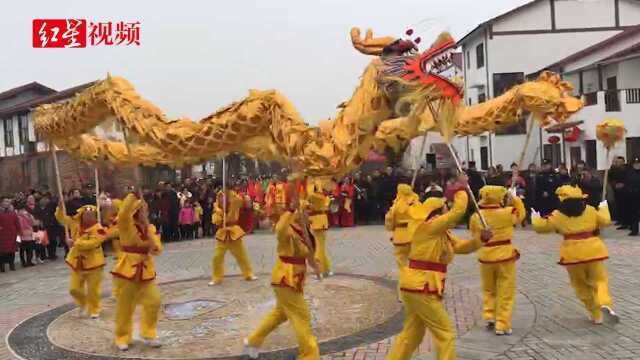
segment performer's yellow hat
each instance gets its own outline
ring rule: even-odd
[[[439,209],[443,208],[446,203],[445,198],[431,197],[426,200],[422,203],[417,205],[412,206],[409,210],[409,215],[415,220],[420,220],[424,221],[429,217],[431,213]]]
[[[556,194],[561,202],[568,199],[584,199],[588,197],[588,195],[584,194],[580,188],[575,186],[565,185],[560,187],[556,190]]]
[[[479,192],[480,198],[479,202],[478,202],[480,206],[484,206],[497,205],[501,204],[503,200],[507,193],[507,189],[502,186],[489,185],[485,185],[487,186],[482,187]]]
[[[85,205],[77,209],[76,213],[73,217],[74,219],[79,221],[84,213],[89,212],[97,212],[97,210],[96,206],[92,205]]]

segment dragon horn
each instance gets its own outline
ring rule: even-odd
[[[382,37],[374,38],[372,30],[368,30],[363,40],[361,37],[361,32],[359,28],[353,27],[350,32],[351,38],[352,43],[355,49],[364,54],[369,55],[381,55],[383,48],[391,43],[396,40],[392,37]]]

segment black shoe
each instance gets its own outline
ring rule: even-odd
[[[52,256],[50,256],[49,259],[52,260],[52,261],[57,259],[59,257],[55,255]]]
[[[620,230],[628,229],[628,226],[620,225],[622,226],[620,226],[615,229]]]
[[[14,263],[10,263],[9,266],[9,267],[11,271],[16,271],[15,266],[15,264]]]
[[[32,262],[28,262],[26,265],[26,267],[31,267],[36,265]]]
[[[1,264],[0,265],[0,272],[4,273],[5,271],[5,264],[3,263]]]
[[[637,236],[640,234],[637,232],[632,232],[627,235],[629,236]]]

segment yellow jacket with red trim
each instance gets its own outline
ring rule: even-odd
[[[117,226],[119,234],[122,251],[111,273],[117,277],[140,282],[153,280],[156,276],[154,257],[162,251],[162,244],[158,233],[154,225],[148,224],[147,229],[143,229],[134,221],[134,215],[142,205],[142,201],[135,194],[129,194],[123,201],[117,217]]]
[[[443,296],[446,274],[446,266],[452,262],[455,253],[463,254],[470,253],[478,249],[481,245],[480,239],[464,240],[457,237],[450,231],[465,214],[468,202],[468,196],[465,191],[459,191],[455,193],[453,207],[446,213],[426,220],[417,218],[413,215],[409,225],[409,235],[411,239],[411,250],[409,256],[409,265],[400,270],[400,287],[402,291],[416,292]],[[418,263],[423,264],[428,264],[441,269],[418,268],[411,263]]]
[[[580,216],[574,217],[569,217],[556,210],[547,218],[534,217],[532,220],[534,230],[539,233],[557,232],[565,237],[560,248],[560,259],[558,263],[561,265],[571,265],[607,259],[608,255],[607,247],[599,236],[599,229],[607,226],[611,224],[611,220],[609,210],[607,206],[602,206],[597,209],[591,206],[587,205],[584,211]]]
[[[478,254],[479,263],[496,263],[509,261],[519,259],[519,251],[512,245],[514,226],[522,223],[526,214],[524,202],[518,197],[513,197],[513,206],[499,207],[485,207],[480,210],[493,234],[492,238],[479,249]],[[473,237],[479,239],[484,228],[479,216],[476,212],[470,219],[470,229]]]
[[[228,191],[229,196],[227,207],[226,227],[222,227],[224,223],[223,218],[224,211],[222,201],[223,195],[221,191],[218,195],[216,203],[214,205],[214,211],[212,215],[212,222],[220,228],[216,231],[215,238],[219,241],[234,241],[243,237],[245,233],[238,223],[240,215],[240,209],[244,206],[243,198],[234,191]]]
[[[309,223],[311,230],[317,231],[321,231],[329,229],[329,225],[327,213],[329,209],[330,198],[322,193],[314,192],[309,194],[307,199],[308,205],[310,212],[309,219]]]
[[[411,219],[409,212],[409,208],[413,205],[419,203],[419,196],[413,192],[408,185],[404,184],[406,186],[412,191],[408,194],[402,195],[400,185],[398,188],[398,192],[393,204],[386,214],[385,217],[385,228],[389,231],[393,231],[392,239],[391,239],[394,245],[403,245],[411,242],[408,231],[408,225]]]
[[[73,271],[87,271],[102,268],[105,264],[105,260],[102,248],[102,242],[105,240],[106,232],[100,224],[96,224],[86,229],[81,229],[79,219],[72,218],[66,215],[60,207],[57,207],[55,215],[57,220],[64,226],[71,230],[73,245],[70,249],[65,261]]]
[[[277,253],[278,257],[272,271],[272,286],[284,286],[292,288],[297,291],[302,291],[304,285],[306,270],[306,259],[314,253],[314,249],[309,249],[304,241],[303,232],[302,228],[299,222],[294,219],[298,216],[293,213],[288,211],[283,213],[275,227],[275,231],[277,238]]]

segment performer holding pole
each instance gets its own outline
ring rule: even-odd
[[[212,281],[207,285],[212,286],[221,284],[224,276],[224,258],[227,251],[230,251],[235,258],[242,272],[244,279],[248,281],[253,281],[258,279],[253,273],[249,257],[243,242],[243,238],[245,234],[244,230],[240,227],[239,222],[240,211],[244,204],[244,199],[234,191],[227,189],[226,170],[226,161],[223,156],[223,188],[222,192],[218,194],[211,221],[219,227],[215,235],[216,242],[215,251],[212,261]]]
[[[316,360],[320,358],[317,341],[312,332],[310,311],[307,303],[304,298],[303,290],[307,264],[311,266],[316,274],[320,272],[314,260],[314,250],[305,239],[305,234],[309,229],[305,229],[304,220],[305,216],[300,206],[298,191],[292,191],[285,211],[280,217],[275,227],[277,239],[277,255],[276,264],[273,269],[271,282],[276,298],[276,305],[252,334],[244,340],[245,351],[251,359],[257,359],[259,355],[259,348],[269,334],[284,322],[289,321],[296,335],[299,349],[298,360]]]

